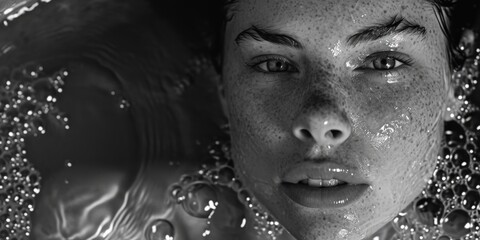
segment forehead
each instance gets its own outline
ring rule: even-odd
[[[438,28],[438,22],[431,2],[423,0],[308,0],[238,0],[232,7],[233,18],[227,26],[227,31],[234,34],[239,32],[252,25],[259,25],[268,28],[277,28],[301,35],[306,35],[303,33],[312,33],[325,36],[336,36],[340,35],[351,34],[353,30],[361,29],[367,26],[377,25],[389,20],[396,16],[400,16],[409,21],[414,22],[423,26],[428,30]]]

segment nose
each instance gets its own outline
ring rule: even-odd
[[[335,147],[340,145],[348,139],[351,133],[351,126],[349,121],[343,114],[331,111],[326,112],[324,111],[315,111],[317,112],[304,113],[296,118],[293,125],[293,133],[296,138],[304,142],[314,142],[318,145],[322,146]]]

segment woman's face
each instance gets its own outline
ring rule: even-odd
[[[257,199],[298,239],[360,239],[371,234],[389,221],[418,195],[431,175],[435,166],[448,92],[448,65],[445,39],[431,3],[415,0],[350,0],[338,1],[292,0],[270,1],[242,0],[231,6],[232,19],[227,24],[225,39],[223,75],[225,94],[231,130],[233,158],[242,178]]]

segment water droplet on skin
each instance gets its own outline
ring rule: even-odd
[[[161,219],[154,221],[148,225],[145,231],[145,238],[148,240],[174,240],[174,235],[175,231],[174,227],[169,221]]]
[[[348,230],[345,229],[341,229],[338,234],[339,237],[341,238],[345,238],[348,234]]]

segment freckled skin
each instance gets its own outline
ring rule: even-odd
[[[296,239],[361,239],[370,235],[387,223],[419,194],[433,171],[440,142],[446,103],[449,99],[447,92],[448,84],[444,77],[447,70],[446,43],[433,9],[426,1],[409,0],[363,1],[346,0],[342,1],[284,0],[272,1],[241,0],[235,7],[234,17],[227,25],[225,38],[223,76],[228,113],[231,129],[233,158],[242,178],[262,204],[269,209]],[[314,144],[299,140],[292,131],[298,119],[315,115],[330,116],[351,128],[351,133],[345,141],[331,149],[323,149],[321,154],[358,171],[369,183],[371,187],[358,201],[338,209],[318,209],[306,208],[291,201],[279,188],[280,175],[296,163],[304,161],[305,153],[311,150]],[[358,31],[395,15],[399,15],[426,28],[426,34],[423,38],[409,35],[401,36],[391,36],[352,47],[347,45],[345,39]],[[295,37],[305,48],[300,50],[258,41],[251,41],[237,46],[234,40],[237,35],[253,24],[273,29]],[[404,65],[390,72],[371,71],[361,72],[354,70],[371,54],[385,51],[395,51],[409,56],[413,61],[410,66]],[[263,74],[245,65],[257,57],[270,54],[284,57],[298,66],[298,73]]]

